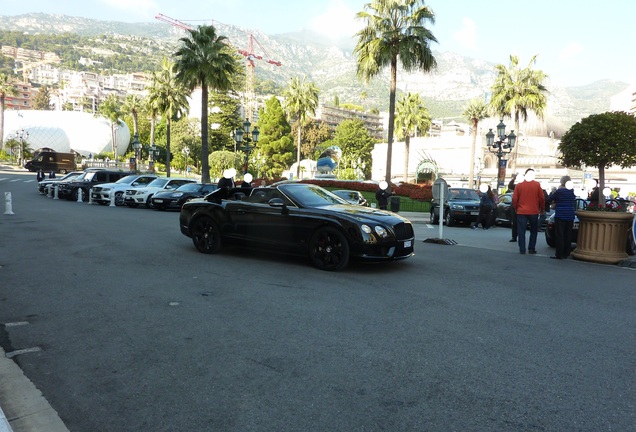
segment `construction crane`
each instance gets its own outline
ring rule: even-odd
[[[263,60],[270,64],[280,67],[283,63],[272,59],[264,48],[253,35],[252,33],[248,33],[249,37],[248,45],[247,49],[238,49],[237,51],[246,58],[247,74],[244,105],[247,119],[253,122],[256,109],[256,102],[254,86],[255,78],[255,60]],[[178,20],[159,13],[155,17],[156,19],[181,29],[186,30],[192,30],[191,26]],[[263,56],[255,53],[254,48],[255,43],[267,57],[265,60]]]

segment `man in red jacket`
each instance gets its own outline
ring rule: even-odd
[[[526,240],[525,233],[528,222],[530,225],[530,234],[528,246],[528,254],[536,254],[536,244],[538,232],[538,228],[539,214],[543,212],[545,207],[545,202],[543,190],[539,182],[535,181],[535,174],[533,168],[528,168],[524,175],[524,181],[516,185],[513,194],[512,205],[517,215],[517,229],[519,250],[521,254],[526,254]]]

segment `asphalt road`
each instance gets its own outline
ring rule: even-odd
[[[457,242],[456,246],[422,242],[438,235],[438,228],[416,223],[416,257],[387,265],[353,264],[338,274],[316,270],[304,259],[231,249],[214,256],[199,254],[179,231],[176,212],[104,207],[47,198],[36,193],[34,175],[0,171],[0,199],[10,190],[14,215],[0,215],[0,344],[6,353],[32,349],[12,358],[37,387],[71,432],[123,431],[636,431],[636,286],[634,269],[547,258],[553,252],[539,235],[538,255],[519,255],[508,228],[473,230],[462,227],[444,228],[443,237]],[[11,395],[1,394],[0,400],[11,400]],[[8,419],[13,414],[3,406]]]

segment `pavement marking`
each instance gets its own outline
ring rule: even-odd
[[[18,326],[27,325],[30,323],[27,321],[20,321],[16,322],[4,323],[5,327],[9,327]]]
[[[25,354],[25,353],[38,352],[42,350],[40,347],[30,347],[32,348],[27,348],[6,353],[5,356],[10,359],[18,355]]]

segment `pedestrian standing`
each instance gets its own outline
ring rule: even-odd
[[[511,233],[512,237],[508,242],[517,242],[517,216],[515,211],[512,205],[510,207],[510,213]],[[508,191],[513,193],[515,188],[516,184],[517,173],[513,173],[510,181],[508,184]]]
[[[388,204],[388,200],[391,194],[388,190],[388,184],[386,181],[382,181],[379,183],[379,187],[375,194],[375,197],[378,203],[378,206],[380,209],[387,210]]]
[[[526,254],[526,228],[529,223],[530,227],[530,233],[528,245],[528,254],[536,254],[536,245],[538,230],[539,214],[545,210],[545,201],[542,187],[539,182],[535,181],[535,173],[533,169],[529,167],[524,174],[524,181],[516,185],[514,190],[512,204],[517,216],[517,228],[519,252],[522,254]]]
[[[40,181],[44,180],[45,176],[42,169],[39,169],[36,176],[38,182],[42,182]]]
[[[553,259],[564,259],[569,257],[571,250],[572,232],[573,224],[575,217],[575,202],[576,198],[570,176],[562,176],[560,182],[560,187],[550,194],[548,198],[549,203],[555,202],[554,231],[555,244],[556,248],[555,255],[550,257]]]
[[[477,219],[471,228],[476,230],[481,222],[481,224],[483,229],[486,230],[490,228],[491,220],[491,214],[493,210],[494,206],[494,194],[490,186],[487,186],[487,188],[481,195],[480,199],[479,214]]]

